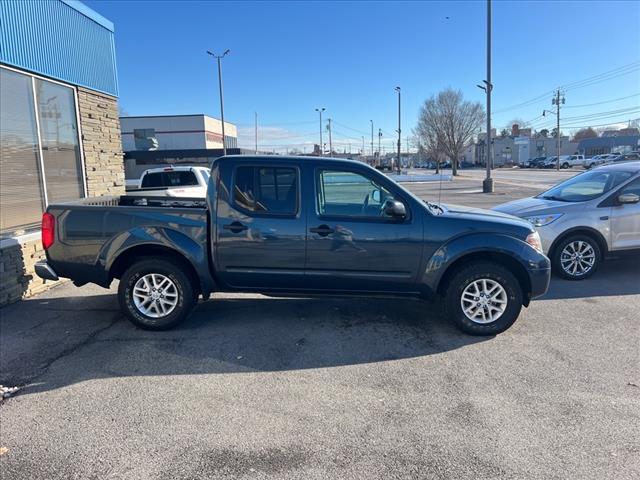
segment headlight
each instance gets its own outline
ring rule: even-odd
[[[537,231],[528,235],[526,239],[526,243],[527,243],[536,250],[541,253],[543,253],[543,251],[540,237],[538,232]]]
[[[547,215],[541,215],[537,216],[525,217],[525,220],[529,221],[530,223],[536,227],[540,227],[548,225],[556,220],[564,214],[549,214]]]

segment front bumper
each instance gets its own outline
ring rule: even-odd
[[[549,287],[551,275],[551,268],[540,268],[538,269],[530,269],[528,272],[531,285],[531,290],[530,299],[538,297],[545,294]]]
[[[36,274],[42,279],[55,281],[60,280],[58,276],[51,266],[48,264],[46,260],[41,260],[36,263],[34,267]]]

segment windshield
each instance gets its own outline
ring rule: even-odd
[[[591,171],[576,176],[554,187],[538,196],[538,198],[569,202],[579,202],[591,200],[597,198],[607,192],[632,176],[634,172],[622,171]]]

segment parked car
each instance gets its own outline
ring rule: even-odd
[[[566,180],[540,195],[499,205],[493,210],[518,216],[531,222],[540,234],[544,251],[551,260],[554,272],[567,279],[580,280],[591,276],[597,269],[601,261],[610,253],[640,252],[640,161],[600,166]]]
[[[541,165],[541,168],[556,168],[557,162],[556,163],[557,156],[551,156],[545,158]]]
[[[529,159],[526,163],[525,161],[525,168],[539,168],[539,166],[545,162],[546,157],[537,157]]]
[[[169,167],[149,169],[143,172],[140,181],[140,187],[136,188],[128,184],[126,189],[127,195],[134,196],[155,196],[178,197],[205,197],[209,178],[209,168],[205,167],[199,167],[183,166],[175,167],[171,166]]]
[[[566,155],[560,157],[560,164],[561,168],[565,169],[570,168],[574,166],[582,166],[585,159],[584,155],[577,155]]]
[[[35,266],[37,274],[45,279],[71,278],[77,286],[90,282],[106,287],[119,278],[118,296],[122,310],[135,325],[154,330],[170,328],[186,318],[201,294],[205,299],[214,291],[260,292],[267,294],[319,294],[398,295],[441,300],[452,323],[469,334],[492,335],[503,331],[515,322],[523,305],[528,306],[531,299],[545,293],[549,283],[550,263],[541,250],[539,236],[530,222],[502,213],[456,206],[436,205],[419,199],[385,175],[358,161],[302,157],[256,157],[228,156],[214,160],[206,199],[189,199],[129,196],[89,198],[70,203],[49,205],[43,216],[42,235],[47,258]]]
[[[631,161],[640,160],[640,152],[631,152],[623,155],[624,158],[622,159],[625,161]]]
[[[583,165],[585,169],[590,169],[596,166],[601,165],[607,162],[609,158],[615,157],[615,155],[607,154],[602,154],[600,155],[596,155],[590,158],[588,158],[583,161]]]

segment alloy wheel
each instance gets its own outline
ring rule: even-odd
[[[142,314],[152,318],[161,318],[170,314],[175,308],[178,303],[179,295],[176,286],[172,280],[164,275],[156,273],[150,273],[143,276],[135,283],[132,294],[135,306]]]
[[[482,278],[472,282],[466,287],[462,293],[460,301],[463,312],[468,319],[479,324],[486,324],[494,322],[500,318],[506,309],[508,301],[507,293],[500,283],[494,280],[486,278]]]
[[[563,270],[570,276],[582,276],[588,273],[594,266],[596,259],[596,255],[594,249],[588,242],[581,240],[577,240],[566,245],[562,251],[560,257],[560,263]]]

